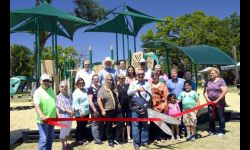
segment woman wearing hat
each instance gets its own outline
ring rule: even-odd
[[[52,149],[52,145],[54,134],[54,126],[44,123],[44,121],[48,118],[56,118],[56,96],[52,88],[51,87],[51,79],[49,75],[47,74],[42,74],[40,80],[40,87],[34,91],[33,100],[35,106],[36,116],[36,120],[38,125],[39,131],[39,139],[38,148],[39,150],[43,149],[50,150]]]
[[[100,82],[103,86],[104,82],[104,80],[107,75],[110,74],[112,75],[115,81],[116,84],[117,79],[117,75],[115,69],[112,68],[112,66],[114,63],[114,62],[110,57],[106,57],[103,61],[104,68],[101,70],[100,70],[98,74]]]

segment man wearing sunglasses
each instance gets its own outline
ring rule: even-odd
[[[139,80],[132,81],[127,92],[129,96],[132,96],[132,104],[130,105],[133,105],[133,102],[135,102],[139,103],[147,101],[148,104],[151,103],[151,85],[146,81],[144,79],[145,74],[143,69],[139,69],[137,73],[137,79]],[[141,144],[147,148],[148,148],[149,133],[148,130],[148,123],[146,122],[132,122],[132,132],[134,148],[135,150],[139,150],[139,147]],[[139,113],[136,109],[132,109],[131,117],[134,118],[148,118],[148,116],[147,111],[143,111],[143,113]],[[135,106],[131,106],[134,107],[136,107]],[[139,129],[140,127],[140,131]],[[140,139],[141,137],[141,141]]]
[[[39,141],[38,148],[39,150],[42,149],[50,150],[52,149],[52,145],[54,134],[54,126],[50,125],[47,124],[42,121],[46,120],[48,118],[56,118],[56,96],[52,88],[51,87],[51,80],[50,75],[46,74],[42,74],[40,80],[40,87],[34,91],[33,100],[35,106],[36,116],[36,120],[38,125],[39,131]]]

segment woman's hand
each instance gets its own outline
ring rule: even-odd
[[[102,111],[102,115],[105,116],[106,115],[106,111],[104,111],[106,110]]]

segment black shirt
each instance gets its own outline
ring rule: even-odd
[[[117,87],[117,89],[119,94],[118,98],[119,100],[123,110],[125,110],[129,109],[129,104],[131,99],[130,95],[129,97],[127,93],[129,86],[129,84],[125,84],[124,86],[118,84]]]

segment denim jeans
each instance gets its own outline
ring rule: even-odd
[[[224,133],[225,131],[224,132],[225,128],[225,123],[224,110],[224,106],[222,106],[218,104],[216,106],[216,115],[218,119],[219,123],[219,133]],[[212,132],[216,132],[215,129],[215,119],[213,117],[213,107],[214,106],[210,105],[208,107],[209,124],[209,130]]]
[[[41,123],[38,123],[39,133],[39,140],[38,149],[41,150],[51,150],[52,148],[52,144],[54,136],[54,126],[49,125]]]
[[[132,129],[133,143],[135,147],[137,147],[141,145],[140,142],[140,136],[141,138],[141,143],[144,144],[148,144],[149,137],[148,128],[149,130],[148,123],[149,122],[132,122]],[[148,114],[147,113],[143,114],[139,114],[133,111],[132,112],[131,117],[134,118],[148,118]],[[141,133],[139,129],[139,127],[141,129]]]

